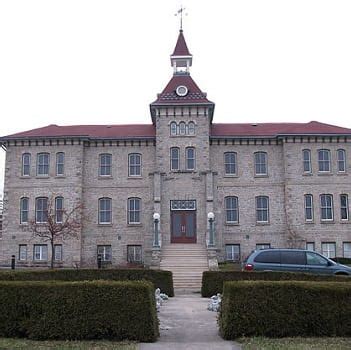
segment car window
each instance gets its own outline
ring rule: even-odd
[[[315,253],[311,252],[306,252],[307,260],[307,265],[315,265],[326,266],[328,265],[328,261],[326,259],[319,255]]]
[[[263,251],[258,254],[255,258],[254,260],[255,262],[264,263],[276,263],[280,264],[280,251],[274,251],[268,250],[270,251]]]
[[[288,264],[305,265],[306,263],[306,255],[304,251],[282,251],[281,254],[281,264]]]

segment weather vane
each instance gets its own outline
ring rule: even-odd
[[[183,20],[183,13],[185,10],[185,8],[181,6],[181,7],[177,12],[175,15],[176,16],[180,16],[180,30],[182,30]],[[184,15],[187,15],[187,13],[184,13]]]

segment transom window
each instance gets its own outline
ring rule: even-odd
[[[332,195],[328,194],[323,194],[320,196],[321,212],[321,220],[324,221],[332,221],[333,219],[333,199]]]
[[[65,155],[63,152],[60,152],[56,153],[56,176],[62,176],[64,175],[64,171]]]
[[[22,261],[26,261],[27,259],[27,245],[23,244],[20,244],[19,247],[19,260]]]
[[[127,261],[130,263],[142,263],[142,246],[140,245],[128,245],[127,248]]]
[[[311,151],[309,149],[305,149],[304,151],[303,149],[303,172],[306,173],[310,173],[312,172],[311,157]]]
[[[31,155],[28,153],[24,153],[22,156],[22,176],[30,176],[30,171]]]
[[[226,260],[229,261],[233,261],[235,262],[240,261],[240,245],[238,244],[227,244],[226,247]]]
[[[259,223],[268,223],[269,221],[269,198],[266,196],[260,196],[256,197],[256,221]]]
[[[185,153],[186,151],[186,169],[189,170],[195,170],[195,148],[193,147],[187,147]]]
[[[337,166],[338,172],[345,172],[346,170],[346,153],[344,149],[341,149],[337,150]]]
[[[321,149],[323,150],[318,150],[318,162],[319,172],[330,172],[330,151],[325,149]]]
[[[100,198],[99,201],[99,224],[110,224],[112,221],[112,202],[111,198]]]
[[[55,219],[56,223],[62,223],[63,221],[63,215],[64,211],[63,202],[64,201],[63,197],[60,196],[55,198]]]
[[[170,167],[171,171],[178,171],[180,167],[180,163],[179,158],[180,151],[178,147],[172,147],[170,150]]]
[[[322,254],[327,257],[330,258],[335,258],[336,256],[336,246],[335,242],[324,242],[326,243],[322,243]]]
[[[128,224],[139,224],[141,221],[140,222],[141,203],[141,199],[139,198],[129,198],[128,201]]]
[[[349,220],[349,212],[348,195],[346,194],[341,194],[340,197],[340,204],[341,216],[341,220]]]
[[[37,244],[35,245],[34,246],[34,252],[33,257],[35,261],[47,261],[48,259],[48,249],[47,245]]]
[[[256,152],[255,155],[255,175],[266,175],[268,174],[267,167],[268,169],[267,162],[267,153],[265,152]]]
[[[135,153],[131,153],[133,154],[129,154],[129,176],[141,176],[141,154]]]
[[[112,260],[112,250],[111,245],[98,245],[97,248],[97,255],[101,257],[101,261],[106,262],[111,262]]]
[[[111,170],[112,160],[112,155],[110,154],[106,154],[100,154],[99,157],[99,175],[102,176],[111,176],[112,174]]]
[[[37,175],[40,176],[48,176],[49,174],[49,166],[50,158],[49,153],[39,153],[37,156]]]
[[[48,198],[46,197],[40,197],[36,198],[36,205],[35,210],[36,216],[35,214],[36,219],[36,223],[47,223],[48,219]]]
[[[196,127],[194,122],[192,121],[191,121],[187,123],[183,121],[182,121],[178,123],[174,121],[170,123],[170,135],[173,136],[180,136],[191,135],[195,135]]]
[[[239,221],[239,216],[238,201],[238,197],[235,196],[225,197],[225,205],[226,219],[226,223],[238,223]]]
[[[224,153],[224,161],[225,171],[225,175],[236,175],[236,153],[234,152],[228,152]]]
[[[306,194],[304,197],[305,216],[305,221],[313,221],[313,196],[310,194]]]
[[[29,204],[29,198],[25,197],[24,197],[20,199],[20,223],[23,224],[27,224],[28,222]]]

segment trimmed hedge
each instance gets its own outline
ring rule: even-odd
[[[33,339],[65,339],[69,340],[96,339],[132,340],[147,342],[155,341],[159,335],[153,286],[150,282],[142,281],[97,281],[75,282],[33,281],[0,281],[0,337],[27,337]]]
[[[23,281],[34,281],[38,280],[43,281],[49,280],[72,281],[105,280],[146,280],[152,282],[156,288],[160,288],[161,291],[171,297],[174,296],[172,273],[170,271],[135,269],[105,269],[101,270],[95,269],[80,269],[76,270],[72,269],[62,269],[58,270],[46,270],[36,271],[32,270],[26,271],[21,270],[13,271],[0,271],[0,280]]]
[[[343,264],[350,265],[351,263],[351,258],[339,257],[335,257],[337,258],[332,258],[330,259],[338,263]]]
[[[307,281],[320,281],[343,282],[351,282],[351,278],[346,276],[318,275],[303,273],[281,272],[254,272],[232,271],[203,271],[201,293],[203,297],[210,297],[218,293],[222,293],[223,289],[223,283],[226,281],[259,280],[276,281],[284,280]]]
[[[346,283],[293,281],[274,282],[262,281],[243,281],[239,282],[225,282],[219,321],[220,333],[224,339],[235,339],[242,336],[286,337],[305,336],[339,336],[346,337],[351,336],[351,284]]]

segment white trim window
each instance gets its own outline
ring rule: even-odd
[[[130,263],[138,263],[138,264],[142,263],[142,246],[140,245],[128,245],[127,248],[127,261]]]
[[[337,170],[342,173],[346,172],[346,151],[343,149],[338,149],[337,152]]]
[[[225,249],[226,247],[225,253],[226,251],[226,260],[229,261],[237,262],[240,261],[240,244],[226,244]]]
[[[30,176],[31,158],[31,154],[29,153],[25,153],[23,154],[22,155],[22,176]]]
[[[19,247],[19,261],[26,261],[27,259],[27,245],[25,244],[20,244]]]
[[[99,221],[98,219],[99,224],[111,224],[112,222],[112,202],[111,198],[109,198],[103,197],[98,200],[98,204],[99,208],[98,210],[99,212],[99,216],[98,214]]]
[[[177,123],[174,121],[170,123],[170,135],[172,136],[176,136],[177,134]]]
[[[35,246],[34,244],[34,249],[33,260],[36,261],[47,261],[48,259],[48,249],[47,245],[40,244],[36,244]]]
[[[65,158],[65,154],[63,152],[60,152],[56,153],[56,176],[64,176],[64,170]]]
[[[195,170],[195,148],[193,147],[187,147],[185,151],[186,155],[186,170]]]
[[[351,242],[343,242],[343,257],[346,258],[351,258]]]
[[[318,168],[319,172],[329,172],[331,171],[330,162],[330,150],[324,149],[320,149],[322,150],[318,150]]]
[[[330,258],[335,258],[336,256],[336,243],[334,242],[323,242],[322,245],[322,254],[327,257]]]
[[[179,134],[183,136],[184,135],[186,135],[186,123],[184,122],[180,122],[179,125]]]
[[[260,244],[256,244],[256,250],[270,249],[271,248],[271,244],[269,243],[258,243]]]
[[[191,135],[195,135],[195,123],[191,121],[188,123],[188,134]]]
[[[254,154],[255,164],[255,175],[258,176],[263,176],[268,174],[268,163],[267,158],[268,160],[267,153],[265,152],[257,152]]]
[[[37,176],[49,176],[50,154],[49,156],[49,153],[38,153],[37,156]]]
[[[257,223],[268,223],[269,221],[269,197],[267,196],[260,196],[256,197],[256,219]]]
[[[333,221],[333,198],[331,194],[321,194],[320,197],[321,218],[322,221]]]
[[[99,155],[99,176],[111,176],[112,174],[111,167],[112,169],[112,155],[107,153],[104,153]]]
[[[315,243],[313,242],[306,242],[306,250],[315,251]]]
[[[304,201],[305,217],[305,221],[308,222],[312,222],[313,220],[313,197],[311,194],[308,194],[304,195]]]
[[[141,214],[141,199],[139,198],[133,197],[135,198],[129,198],[128,201],[128,224],[140,224],[141,220],[140,216]]]
[[[101,258],[101,261],[106,262],[111,262],[112,260],[112,250],[111,245],[98,245],[97,248],[97,253],[98,257],[100,254]]]
[[[58,262],[62,261],[62,244],[58,244],[54,245],[54,260]]]
[[[350,220],[349,219],[349,210],[348,195],[346,194],[341,194],[340,197],[340,210],[341,210],[340,214],[341,216],[341,220],[346,221]]]
[[[28,222],[29,204],[29,198],[25,197],[22,197],[20,200],[20,224],[27,224]]]
[[[236,165],[237,161],[236,162],[237,156],[236,152],[225,152],[224,155],[224,161],[225,175],[236,175],[237,171],[236,169]]]
[[[37,199],[36,197],[35,213],[35,217],[36,223],[47,223],[48,221],[48,198],[46,197],[38,197]]]
[[[234,196],[227,196],[229,197],[225,197],[225,207],[226,219],[226,223],[231,224],[240,222],[239,221],[239,214],[238,201],[238,197]]]
[[[128,164],[129,162],[128,169],[128,174],[130,177],[134,177],[141,176],[141,168],[142,158],[141,154],[137,153],[130,153],[128,157]]]
[[[178,147],[172,147],[170,150],[170,170],[173,171],[178,171],[180,168],[180,151]]]
[[[61,223],[63,222],[64,206],[64,200],[62,196],[60,196],[55,198],[55,222],[57,223]]]
[[[306,173],[310,173],[312,172],[311,157],[311,151],[309,149],[305,149],[301,152],[303,152],[303,172]]]

